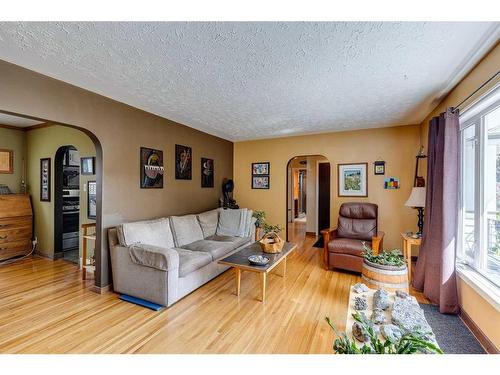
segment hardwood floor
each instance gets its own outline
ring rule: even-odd
[[[273,274],[269,275],[266,303],[258,302],[260,292],[258,274],[243,272],[241,280],[241,296],[236,298],[234,274],[231,269],[167,309],[156,312],[119,300],[117,295],[112,292],[100,295],[90,291],[91,280],[82,280],[76,266],[63,260],[54,261],[37,257],[0,267],[0,353],[331,353],[333,334],[323,319],[328,315],[339,329],[344,329],[349,286],[361,279],[355,274],[327,271],[321,267],[321,250],[313,247],[316,238],[300,236],[298,249],[289,257],[286,279]]]

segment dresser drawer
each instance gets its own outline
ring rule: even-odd
[[[31,225],[27,225],[29,226],[24,226],[16,227],[12,229],[0,229],[0,244],[4,243],[17,241],[24,240],[30,240],[32,237],[32,230]]]
[[[0,244],[0,260],[2,260],[21,255],[25,255],[29,253],[31,249],[32,243],[31,245],[31,240],[23,240],[19,241],[4,243]]]
[[[16,218],[0,219],[0,231],[3,230],[8,230],[25,227],[27,226],[31,227],[32,223],[32,218],[30,217],[14,217]]]

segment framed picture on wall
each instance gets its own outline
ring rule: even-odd
[[[95,157],[82,157],[81,160],[81,174],[84,175],[94,175],[95,173]]]
[[[213,188],[214,186],[214,163],[213,159],[203,158],[201,158],[201,187],[204,188]]]
[[[96,181],[88,181],[87,184],[87,203],[88,201],[87,210],[87,215],[88,219],[96,219],[97,199],[97,186]]]
[[[140,147],[140,188],[163,188],[163,178],[164,174],[163,157],[163,151],[144,147]]]
[[[0,149],[0,173],[7,174],[12,174],[14,173],[13,162],[13,152],[12,150]]]
[[[269,189],[270,187],[270,183],[269,176],[252,176],[252,189]]]
[[[358,163],[354,164],[338,164],[338,197],[368,197],[368,191],[367,168],[367,163]]]
[[[259,162],[255,163],[252,163],[252,176],[260,176],[265,175],[269,176],[270,174],[270,162]]]
[[[175,178],[183,180],[192,180],[192,151],[191,147],[179,145],[175,144]]]
[[[374,162],[374,174],[377,175],[384,175],[385,173],[385,161],[380,161],[380,160]]]
[[[50,184],[51,176],[51,158],[41,158],[40,161],[40,201],[50,202],[51,198],[51,188]]]

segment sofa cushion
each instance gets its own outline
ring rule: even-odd
[[[208,211],[198,214],[197,216],[200,226],[201,226],[204,238],[206,238],[210,236],[215,235],[217,228],[219,217],[219,212],[218,208],[213,210]]]
[[[165,248],[151,245],[137,244],[138,245],[133,245],[128,248],[130,257],[133,263],[144,266],[153,268],[164,271],[170,271],[179,267],[179,259],[177,251],[171,248]]]
[[[328,243],[328,248],[329,252],[336,253],[347,254],[362,257],[364,250],[363,245],[363,241],[354,239],[342,238],[335,238]],[[365,242],[366,246],[370,247],[371,243]]]
[[[227,242],[232,243],[235,249],[247,243],[251,243],[251,238],[249,237],[243,237],[227,236],[213,235],[215,236],[208,237],[207,240],[222,242]]]
[[[136,244],[143,244],[169,248],[174,248],[174,241],[168,218],[160,218],[162,219],[135,222],[122,224],[117,227],[117,231],[120,245],[125,246],[130,246]]]
[[[176,247],[181,247],[184,245],[203,239],[203,233],[197,218],[195,215],[187,215],[183,216],[174,216],[170,217],[170,221]]]
[[[216,233],[218,235],[232,236],[243,237],[247,237],[251,234],[252,217],[253,211],[246,209],[224,209],[220,211],[218,225]],[[255,223],[255,220],[252,221]]]
[[[207,265],[212,262],[212,256],[208,253],[199,251],[195,251],[179,248],[175,248],[179,255],[179,277],[184,277],[189,274]]]
[[[200,240],[187,245],[182,246],[182,248],[194,251],[198,251],[207,253],[211,254],[212,260],[217,260],[229,253],[235,249],[236,249],[235,244],[231,242],[225,242],[206,240]]]

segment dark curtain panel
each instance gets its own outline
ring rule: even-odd
[[[459,168],[459,129],[458,110],[454,113],[450,109],[434,118],[430,121],[428,137],[428,157],[426,203],[422,243],[419,256],[415,270],[413,284],[416,289],[422,291],[429,300],[438,305],[441,313],[458,313],[459,311],[455,270],[455,262],[457,231]]]

